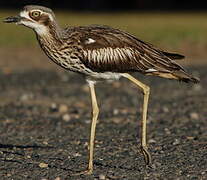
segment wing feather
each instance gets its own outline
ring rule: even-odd
[[[184,57],[180,55],[166,52],[159,49],[150,44],[146,43],[127,33],[120,30],[111,28],[107,26],[86,26],[84,27],[76,27],[72,29],[67,29],[65,30],[71,34],[75,33],[76,35],[77,41],[82,48],[83,56],[81,60],[83,64],[92,70],[98,72],[103,72],[108,71],[117,72],[138,71],[144,73],[148,73],[150,70],[164,72],[169,72],[177,70],[183,70],[183,68],[179,65],[174,62],[173,59]]]

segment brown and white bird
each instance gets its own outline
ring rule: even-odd
[[[146,164],[151,164],[151,157],[147,147],[146,138],[146,128],[148,100],[150,91],[150,87],[146,85],[133,77],[130,73],[137,72],[147,75],[157,76],[170,79],[175,79],[180,81],[197,83],[199,80],[190,75],[180,66],[173,60],[185,58],[182,55],[171,53],[161,50],[148,43],[142,41],[130,34],[126,32],[106,26],[99,25],[95,25],[74,27],[70,27],[63,29],[59,26],[52,10],[43,6],[29,5],[30,6],[25,6],[18,16],[8,17],[3,21],[7,23],[14,23],[28,27],[34,30],[36,34],[38,42],[43,50],[50,59],[58,65],[70,71],[77,72],[84,75],[88,83],[90,89],[92,105],[92,118],[90,139],[89,146],[89,158],[88,167],[85,173],[92,173],[93,169],[93,157],[94,143],[96,124],[99,112],[94,87],[97,81],[110,80],[117,80],[122,77],[124,77],[133,82],[142,92],[144,96],[142,120],[141,141],[141,151],[144,156]]]

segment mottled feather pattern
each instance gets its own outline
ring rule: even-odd
[[[184,56],[166,52],[154,47],[150,44],[146,43],[127,33],[117,29],[111,28],[107,26],[97,26],[97,25],[73,27],[69,27],[65,29],[59,34],[54,31],[56,24],[53,25],[50,25],[50,36],[51,41],[56,41],[56,45],[55,43],[46,42],[49,40],[44,40],[44,37],[40,37],[39,40],[41,46],[48,56],[56,63],[66,69],[84,74],[88,76],[98,76],[98,73],[115,72],[113,73],[134,72],[140,72],[147,75],[153,75],[173,79],[183,79],[187,81],[192,78],[191,76],[186,73],[182,67],[173,61],[173,59],[180,59]],[[57,47],[52,47],[51,44],[55,45]],[[56,52],[60,53],[58,56]]]
[[[151,45],[141,41],[125,32],[105,26],[89,26],[87,27],[80,27],[70,28],[65,31],[69,32],[73,34],[75,31],[75,36],[81,45],[83,49],[84,57],[82,60],[83,63],[94,71],[100,72],[111,71],[117,72],[134,71],[139,71],[145,73],[148,69],[153,68],[163,72],[169,72],[172,70],[178,70],[183,68],[168,58],[162,51],[152,47]],[[90,44],[85,42],[90,38],[94,40],[94,42]]]

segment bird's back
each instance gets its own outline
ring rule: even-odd
[[[136,38],[136,37],[118,29],[116,29],[106,26],[94,25],[89,26],[69,27],[64,30],[67,35],[65,38],[66,41],[74,41],[79,48],[82,55],[81,61],[86,67],[90,69],[94,72],[115,72],[119,73],[128,72],[135,72],[137,71],[147,75],[154,75],[166,78],[188,81],[192,80],[197,81],[186,73],[184,69],[173,60],[178,59],[184,58],[184,56],[177,54],[167,52],[157,48],[150,44],[142,41]]]

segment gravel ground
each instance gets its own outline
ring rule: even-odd
[[[0,148],[0,179],[38,179],[59,180],[68,179],[105,180],[118,179],[122,180],[155,179],[207,179],[207,70],[207,66],[190,68],[191,72],[199,75],[202,83],[194,85],[176,82],[158,78],[140,76],[139,79],[151,86],[151,94],[148,115],[148,140],[153,162],[152,168],[145,167],[143,158],[138,148],[142,100],[142,95],[131,83],[124,79],[110,84],[106,83],[97,84],[97,95],[100,108],[100,114],[96,137],[94,171],[93,175],[87,176],[70,176],[75,172],[87,168],[87,145],[90,127],[90,115],[91,107],[88,89],[83,78],[79,75],[63,71],[47,70],[7,71],[0,71],[0,131],[1,135]]]

